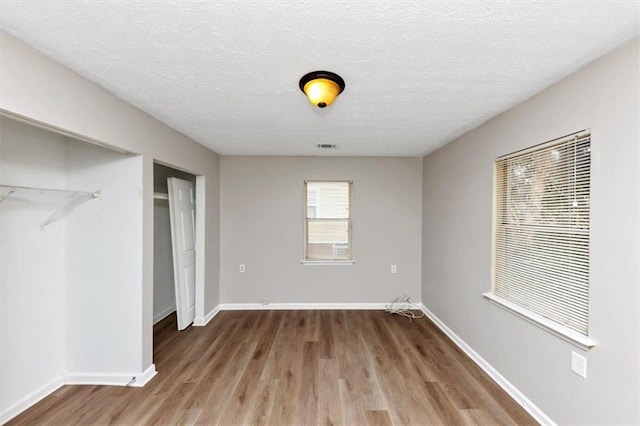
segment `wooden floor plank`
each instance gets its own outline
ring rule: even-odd
[[[393,424],[389,415],[388,411],[373,410],[371,411],[365,411],[365,417],[368,424],[374,426],[392,426]]]
[[[313,341],[308,341],[304,343],[302,357],[301,383],[298,389],[297,412],[297,418],[301,420],[301,424],[308,425],[316,424],[318,415],[318,380],[319,352],[318,343]]]
[[[431,322],[424,318],[410,322],[404,317],[392,316],[382,311],[227,311],[219,313],[206,327],[191,327],[181,332],[177,331],[175,313],[154,326],[154,361],[159,374],[143,388],[92,386],[64,386],[12,420],[8,425],[75,424],[131,424],[226,425],[230,424],[281,425],[340,425],[535,424],[534,420],[480,369]]]
[[[259,380],[255,393],[255,395],[250,404],[245,416],[245,424],[256,425],[264,425],[268,424],[269,416],[273,409],[277,384],[277,380]]]
[[[334,426],[343,425],[342,411],[340,396],[337,361],[334,359],[325,359],[319,359],[318,372],[319,376],[318,381],[318,424],[325,426],[329,425]],[[327,356],[327,352],[323,352],[323,355]]]

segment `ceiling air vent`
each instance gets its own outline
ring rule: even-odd
[[[317,148],[322,149],[333,149],[337,148],[337,145],[335,144],[317,144]]]

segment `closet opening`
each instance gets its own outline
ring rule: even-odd
[[[0,365],[2,388],[0,402],[0,414],[19,409],[36,395],[44,396],[63,384],[126,384],[134,375],[138,377],[142,344],[140,332],[141,317],[143,253],[143,200],[140,189],[143,183],[143,156],[95,143],[90,139],[39,123],[3,116],[0,112],[0,316]]]
[[[154,326],[165,319],[180,330],[184,330],[193,323],[196,312],[196,280],[196,246],[198,237],[196,231],[196,205],[198,201],[196,194],[196,186],[199,180],[195,175],[154,161],[153,175],[154,179],[154,261],[153,284],[153,320]]]

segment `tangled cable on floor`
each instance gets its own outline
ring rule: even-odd
[[[391,314],[396,314],[404,316],[408,318],[411,323],[414,319],[418,319],[424,317],[424,313],[422,311],[418,316],[414,311],[416,310],[421,311],[419,307],[415,305],[410,302],[410,297],[404,295],[402,298],[398,297],[391,302],[390,304],[386,305],[386,312],[389,312]]]

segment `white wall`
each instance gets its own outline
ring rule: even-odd
[[[372,303],[387,302],[406,293],[416,302],[420,301],[421,158],[253,157],[225,157],[221,161],[221,303],[259,303],[264,299],[272,303]],[[356,264],[349,266],[303,266],[303,180],[353,180],[353,251]],[[397,264],[398,274],[390,274],[390,264]],[[246,273],[239,273],[238,265],[246,264]]]
[[[54,196],[20,193],[5,199],[0,206],[0,416],[35,391],[60,383],[64,371],[65,239],[65,219],[59,220],[41,230],[40,225],[58,206],[61,200],[59,196]],[[65,188],[65,148],[66,138],[0,118],[0,184],[54,188]]]
[[[127,284],[138,289],[136,293],[135,313],[139,318],[137,326],[140,338],[129,353],[141,373],[152,364],[153,272],[153,161],[157,160],[203,177],[203,186],[199,197],[206,209],[204,228],[198,249],[200,258],[197,275],[204,277],[204,287],[196,292],[202,296],[196,305],[196,318],[204,318],[219,302],[219,156],[106,91],[4,33],[0,33],[0,84],[2,91],[0,98],[0,112],[64,130],[142,155],[142,236],[140,241],[135,237],[130,241],[141,254],[141,261],[131,265],[141,271],[141,282],[133,281]],[[111,326],[114,330],[133,325],[118,316],[113,316]]]
[[[66,374],[80,377],[119,374],[130,377],[139,373],[138,364],[142,349],[141,340],[140,302],[142,298],[142,253],[140,249],[142,242],[142,157],[120,154],[82,142],[68,141],[66,152],[66,182],[68,188],[86,191],[101,190],[101,198],[82,202],[66,214],[66,349],[65,366]]]
[[[424,158],[423,211],[423,263],[422,298],[427,307],[551,418],[561,424],[637,424],[640,420],[640,340],[639,211],[640,199],[639,148],[639,66],[640,48],[637,40],[602,58],[515,108],[501,115]],[[582,351],[487,301],[481,294],[491,289],[491,267],[493,163],[496,157],[585,128],[592,130],[592,200],[591,209],[590,334],[599,344],[586,353],[588,372],[586,381],[570,371],[570,351]]]

